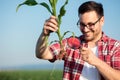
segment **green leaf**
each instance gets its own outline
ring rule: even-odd
[[[39,4],[34,0],[27,0],[22,4],[25,4],[29,6],[33,6]]]
[[[51,41],[50,44],[50,45],[54,43],[55,42],[60,42],[57,40],[53,40],[55,41]]]
[[[18,11],[19,7],[23,5],[24,4],[19,4],[16,9],[16,13]]]
[[[43,2],[39,4],[41,5],[47,9],[51,14],[53,14],[51,10],[50,9],[49,5],[47,3]]]
[[[60,25],[61,23],[61,17],[65,15],[66,12],[65,7],[68,3],[68,0],[66,0],[65,4],[60,8],[60,12],[58,16],[59,22]]]
[[[67,33],[72,33],[73,38],[75,36],[74,32],[68,31],[64,32],[64,33],[62,37],[62,40]]]
[[[21,4],[18,5],[16,9],[16,13],[18,11],[19,7],[23,5],[34,6],[38,4],[35,0],[27,0]]]

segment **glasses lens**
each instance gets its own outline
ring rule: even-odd
[[[99,17],[101,18],[97,18],[99,19],[93,23],[88,23],[86,26],[84,23],[80,23],[80,20],[78,20],[77,25],[79,27],[86,27],[90,29],[93,29],[96,23],[99,22],[102,17]]]
[[[90,29],[92,29],[93,28],[95,24],[94,23],[90,23],[86,26]]]

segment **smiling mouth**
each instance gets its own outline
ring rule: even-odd
[[[89,35],[91,34],[87,33],[82,34],[87,37],[89,37]]]

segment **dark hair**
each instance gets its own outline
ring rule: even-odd
[[[94,1],[89,1],[84,3],[79,7],[78,12],[78,14],[84,14],[86,12],[94,11],[98,14],[97,15],[101,17],[101,16],[105,16],[104,15],[103,5],[100,3],[98,3]]]

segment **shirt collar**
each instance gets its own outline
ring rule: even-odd
[[[102,32],[102,36],[100,40],[98,41],[103,41],[104,42],[108,41],[108,36],[103,33],[105,32]]]

